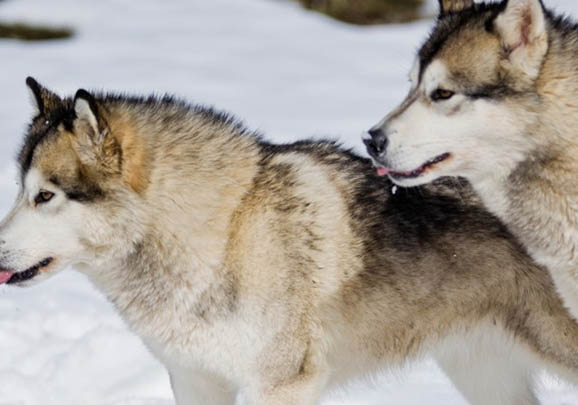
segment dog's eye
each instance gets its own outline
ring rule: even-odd
[[[438,89],[431,93],[431,98],[433,101],[437,101],[448,100],[452,98],[455,94],[455,93],[449,90],[442,89]]]
[[[53,193],[49,191],[42,190],[36,195],[35,200],[34,200],[37,205],[40,204],[45,203],[49,201],[54,197],[54,193]]]

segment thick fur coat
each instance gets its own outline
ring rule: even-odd
[[[80,91],[72,98],[62,98],[29,79],[38,107],[19,157],[22,187],[14,209],[0,225],[1,279],[10,284],[29,285],[48,277],[70,264],[82,272],[111,300],[121,315],[168,370],[178,405],[232,405],[239,394],[250,405],[315,405],[326,388],[431,354],[472,404],[538,404],[533,392],[535,376],[543,367],[578,381],[578,327],[556,294],[548,272],[534,264],[500,222],[486,211],[466,184],[449,182],[391,193],[392,182],[376,175],[370,162],[330,142],[305,141],[287,145],[272,145],[249,131],[230,116],[168,98],[137,98]]]

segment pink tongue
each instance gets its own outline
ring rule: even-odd
[[[378,166],[377,171],[378,176],[382,177],[388,175],[390,172],[390,170],[383,167],[379,167]]]
[[[0,284],[4,284],[5,283],[12,277],[13,273],[6,271],[0,271]]]

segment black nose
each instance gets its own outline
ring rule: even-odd
[[[377,157],[383,154],[387,147],[388,141],[387,137],[385,133],[382,129],[372,129],[368,131],[368,132],[371,137],[370,139],[364,139],[364,142],[370,155]]]

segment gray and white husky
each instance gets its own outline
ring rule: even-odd
[[[443,176],[464,176],[471,182],[490,211],[503,220],[536,260],[551,270],[558,290],[573,315],[578,318],[578,26],[567,18],[554,15],[538,0],[512,0],[491,4],[475,4],[471,1],[448,1],[444,4],[433,32],[421,49],[411,73],[412,88],[406,100],[371,131],[373,137],[366,140],[369,152],[375,160],[382,175],[388,174],[395,183],[404,186],[421,185]]]
[[[178,405],[232,405],[238,396],[251,405],[316,405],[325,389],[388,367],[395,367],[426,355],[432,355],[471,404],[537,404],[533,377],[544,368],[578,382],[578,326],[562,305],[547,271],[534,264],[499,221],[489,214],[466,185],[437,184],[390,195],[391,181],[376,176],[371,163],[329,142],[306,141],[277,146],[261,140],[228,115],[168,98],[140,98],[78,91],[74,97],[62,98],[29,79],[37,109],[19,156],[21,188],[14,208],[0,225],[0,278],[6,284],[26,286],[43,280],[70,265],[83,272],[111,300],[130,327],[168,369]]]

